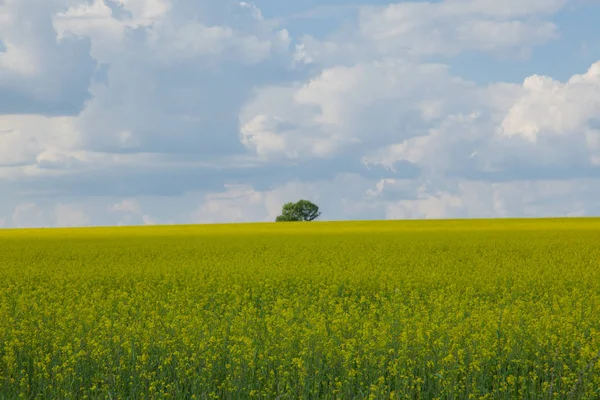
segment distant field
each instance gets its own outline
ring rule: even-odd
[[[152,398],[407,399],[501,399],[600,398],[600,306],[600,219],[303,223],[41,230],[0,230],[0,398]]]

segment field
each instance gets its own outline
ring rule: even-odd
[[[600,398],[600,268],[600,219],[553,219],[542,220],[298,223],[126,228],[0,230],[0,398],[244,399],[248,398],[311,399],[501,399]]]

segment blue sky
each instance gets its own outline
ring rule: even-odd
[[[430,2],[348,1],[343,0],[290,2],[259,0],[255,2],[180,0],[4,0],[0,8],[0,227],[14,227],[272,221],[284,203],[306,197],[321,206],[324,219],[364,219],[569,216],[600,215],[600,84],[600,2],[593,0],[446,0]]]

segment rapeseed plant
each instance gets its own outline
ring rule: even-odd
[[[312,399],[447,399],[600,398],[599,352],[600,348],[600,247],[600,220],[593,219],[535,220],[322,223],[0,231],[0,398],[245,399],[249,398]]]

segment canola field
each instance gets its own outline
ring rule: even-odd
[[[74,229],[0,230],[0,399],[164,399],[599,399],[600,391],[600,219],[547,219],[535,220],[299,223]]]

